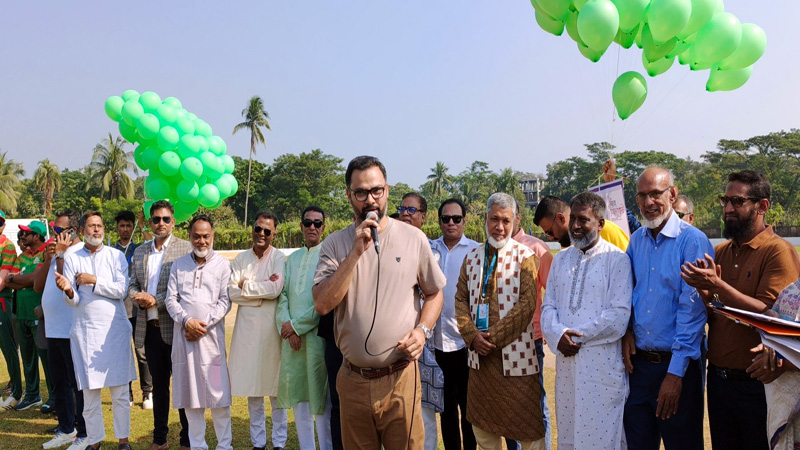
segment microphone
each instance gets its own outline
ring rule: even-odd
[[[372,239],[374,243],[376,253],[380,254],[380,247],[378,239],[378,232],[376,227],[370,226],[371,231]],[[380,221],[378,215],[374,210],[368,212],[366,216],[367,219],[372,219],[376,221]]]

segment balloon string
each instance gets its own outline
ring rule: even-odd
[[[677,81],[667,93],[658,103],[651,111],[643,121],[639,125],[634,131],[627,139],[624,144],[627,144],[630,139],[637,134],[644,124],[647,123],[654,113],[654,112],[658,110],[661,105],[666,99],[671,97],[672,92],[683,82],[690,72],[686,71],[683,76]]]
[[[611,113],[612,117],[611,131],[610,144],[614,145],[614,128],[616,120],[616,108],[612,103],[612,109]],[[619,73],[620,55],[621,51],[620,50],[621,46],[617,46],[617,52],[616,71],[614,79],[615,81],[619,77]]]

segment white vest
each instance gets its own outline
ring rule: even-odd
[[[520,282],[520,267],[525,260],[536,255],[531,249],[509,238],[508,244],[498,250],[497,271],[497,295],[500,319],[504,318],[517,302],[519,298]],[[527,327],[522,333],[519,338],[502,348],[504,376],[526,376],[540,373],[536,352],[533,322],[531,320]],[[483,278],[483,264],[486,242],[473,249],[466,255],[470,313],[472,320],[476,323],[478,306],[480,301],[481,285]],[[480,369],[478,352],[469,349],[468,363],[472,369]]]

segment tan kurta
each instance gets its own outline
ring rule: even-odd
[[[535,441],[544,438],[544,425],[540,400],[541,396],[538,374],[525,376],[504,376],[501,349],[515,340],[530,326],[537,300],[537,258],[531,256],[520,265],[520,292],[517,304],[501,320],[497,295],[497,269],[490,279],[487,289],[489,308],[489,324],[490,342],[498,346],[486,356],[480,356],[480,370],[470,369],[468,389],[467,418],[474,426],[511,439],[523,441]],[[467,272],[465,263],[460,273],[455,301],[459,329],[466,344],[470,348],[478,331],[470,315]]]
[[[232,395],[253,397],[278,396],[281,355],[281,337],[275,325],[276,321],[275,315],[278,299],[284,284],[284,269],[286,258],[280,250],[271,247],[260,260],[251,249],[240,253],[232,263],[232,272],[228,288],[231,301],[239,305],[232,338],[229,362]],[[279,279],[273,282],[268,280],[272,274],[279,274]],[[243,277],[247,279],[242,289],[237,286]]]

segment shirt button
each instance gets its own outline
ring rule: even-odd
[[[653,248],[656,250],[659,248],[656,246]],[[649,334],[649,333],[648,332],[648,334]]]
[[[650,335],[650,332],[647,332],[647,335]]]
[[[652,289],[649,289],[649,292],[652,292]]]
[[[738,264],[735,264],[734,267],[737,268],[739,267]]]
[[[647,311],[648,315],[651,311],[649,310]]]
[[[655,269],[656,268],[651,268],[651,271],[654,271]]]

